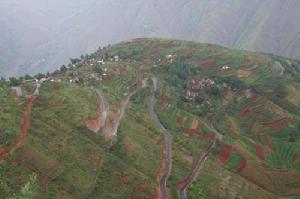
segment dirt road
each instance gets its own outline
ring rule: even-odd
[[[98,132],[98,133],[102,133],[102,131],[106,123],[109,111],[109,105],[105,97],[101,91],[97,89],[96,88],[96,92],[99,99],[99,103],[101,114],[102,116],[97,119],[101,120],[99,122],[100,126]]]
[[[178,192],[179,196],[180,199],[186,199],[186,191],[187,189],[190,185],[197,177],[199,172],[200,172],[204,165],[211,151],[214,147],[216,143],[217,138],[215,138],[213,142],[214,143],[211,143],[207,149],[197,162],[193,167],[192,171],[187,178],[186,178],[181,182],[177,185]],[[216,134],[215,137],[217,137]]]
[[[152,89],[151,94],[148,99],[148,111],[150,115],[156,126],[162,130],[164,137],[165,142],[163,152],[164,150],[162,161],[164,161],[162,164],[163,168],[161,168],[161,172],[159,175],[159,188],[160,192],[159,195],[161,199],[168,199],[168,193],[166,185],[167,184],[167,180],[171,172],[172,164],[172,146],[173,140],[171,135],[161,123],[159,119],[154,110],[154,101],[155,97],[154,95],[157,88],[157,81],[154,77],[152,80],[153,84],[153,88]]]
[[[12,145],[6,148],[2,149],[0,149],[0,161],[4,160],[11,152],[18,149],[24,144],[26,135],[29,128],[30,128],[30,124],[32,108],[34,102],[36,98],[36,96],[30,96],[28,99],[27,104],[25,108],[23,118],[20,129],[20,133],[18,137],[16,142]]]
[[[179,196],[180,199],[186,199],[186,191],[187,189],[190,185],[197,177],[199,173],[203,167],[210,153],[215,146],[217,141],[223,142],[223,135],[218,132],[213,125],[213,121],[211,119],[209,122],[209,127],[212,131],[214,134],[214,139],[207,149],[193,167],[193,168],[190,174],[181,182],[177,185],[178,192]]]

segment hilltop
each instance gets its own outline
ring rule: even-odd
[[[15,0],[1,0],[0,5],[1,18],[0,24],[2,28],[0,34],[0,76],[10,77],[16,75],[34,74],[38,72],[54,71],[56,67],[67,63],[70,57],[78,57],[82,54],[88,54],[95,51],[100,46],[104,46],[137,37],[149,37],[172,38],[219,44],[227,47],[272,53],[293,58],[300,59],[299,21],[300,1],[296,0],[283,1],[279,0],[251,0],[251,2],[244,0],[190,0],[186,1],[178,0],[167,0],[163,1],[153,0],[73,0],[70,4],[70,0],[58,0],[46,1],[29,0],[25,1]]]
[[[0,197],[5,198],[14,194],[22,197],[25,193],[41,198],[163,198],[167,195],[177,198],[273,198],[281,197],[295,199],[300,193],[300,132],[300,90],[300,62],[278,56],[231,49],[216,45],[164,39],[135,39],[98,49],[95,53],[76,59],[52,73],[24,77],[19,79],[0,80],[0,178]]]

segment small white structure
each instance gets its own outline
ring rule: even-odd
[[[172,59],[173,57],[173,55],[171,54],[167,55],[166,54],[166,59]]]
[[[230,67],[226,65],[227,66],[222,66],[221,70],[230,70]]]
[[[102,60],[98,60],[97,63],[102,65],[106,64],[105,63],[103,59]]]
[[[113,58],[115,62],[119,62],[120,60],[119,56],[117,55],[116,54]]]
[[[11,87],[12,91],[14,91],[17,97],[21,97],[22,95],[22,91],[21,87],[12,87],[12,89]]]
[[[41,80],[39,81],[44,82],[48,80],[48,78],[47,78],[41,78]]]

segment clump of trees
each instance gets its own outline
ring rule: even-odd
[[[9,80],[9,85],[12,86],[19,86],[22,82],[22,78],[10,77]]]
[[[94,65],[93,67],[93,71],[96,73],[101,74],[103,73],[102,67],[101,66],[97,64],[98,65]]]
[[[4,198],[9,199],[35,199],[37,196],[37,178],[36,174],[33,174],[29,176],[29,181],[24,185],[23,185],[19,191],[19,192],[14,193],[12,196],[6,197]],[[0,197],[2,193],[3,195],[4,196],[8,195],[11,190],[7,184],[3,182],[0,182],[0,193],[1,191]]]

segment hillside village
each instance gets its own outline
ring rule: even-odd
[[[85,57],[82,55],[80,59],[71,59],[71,63],[66,66],[64,65],[52,73],[42,74],[40,73],[32,77],[28,75],[24,77],[20,77],[19,79],[15,78],[10,78],[8,82],[11,86],[12,94],[19,97],[27,95],[22,91],[22,87],[21,85],[27,82],[32,82],[39,85],[45,82],[60,83],[63,81],[66,82],[80,84],[78,83],[83,83],[86,81],[93,80],[98,81],[109,80],[111,77],[108,67],[109,63],[117,63],[121,61],[120,57],[118,55],[114,55],[109,57],[104,60],[104,59],[91,58],[87,56]],[[86,67],[89,66],[93,68],[93,72],[89,73],[85,76],[79,75],[75,68],[79,68]],[[8,83],[3,78],[0,83]]]
[[[71,63],[58,69],[52,73],[13,78],[8,81],[0,80],[0,117],[4,122],[0,123],[0,149],[1,169],[0,197],[13,194],[21,189],[29,180],[28,175],[36,174],[39,198],[62,198],[66,193],[69,198],[144,198],[170,194],[174,198],[179,198],[185,193],[193,199],[203,195],[209,198],[262,198],[273,199],[278,194],[296,196],[299,192],[298,188],[300,184],[294,179],[300,179],[298,154],[299,150],[299,96],[293,94],[298,92],[299,63],[291,60],[290,64],[283,58],[235,50],[204,44],[196,44],[188,42],[153,39],[139,39],[116,45],[76,59],[71,59]],[[240,76],[241,71],[248,71],[248,76]],[[285,71],[280,70],[276,61],[280,62]],[[2,184],[9,188],[4,194]]]

